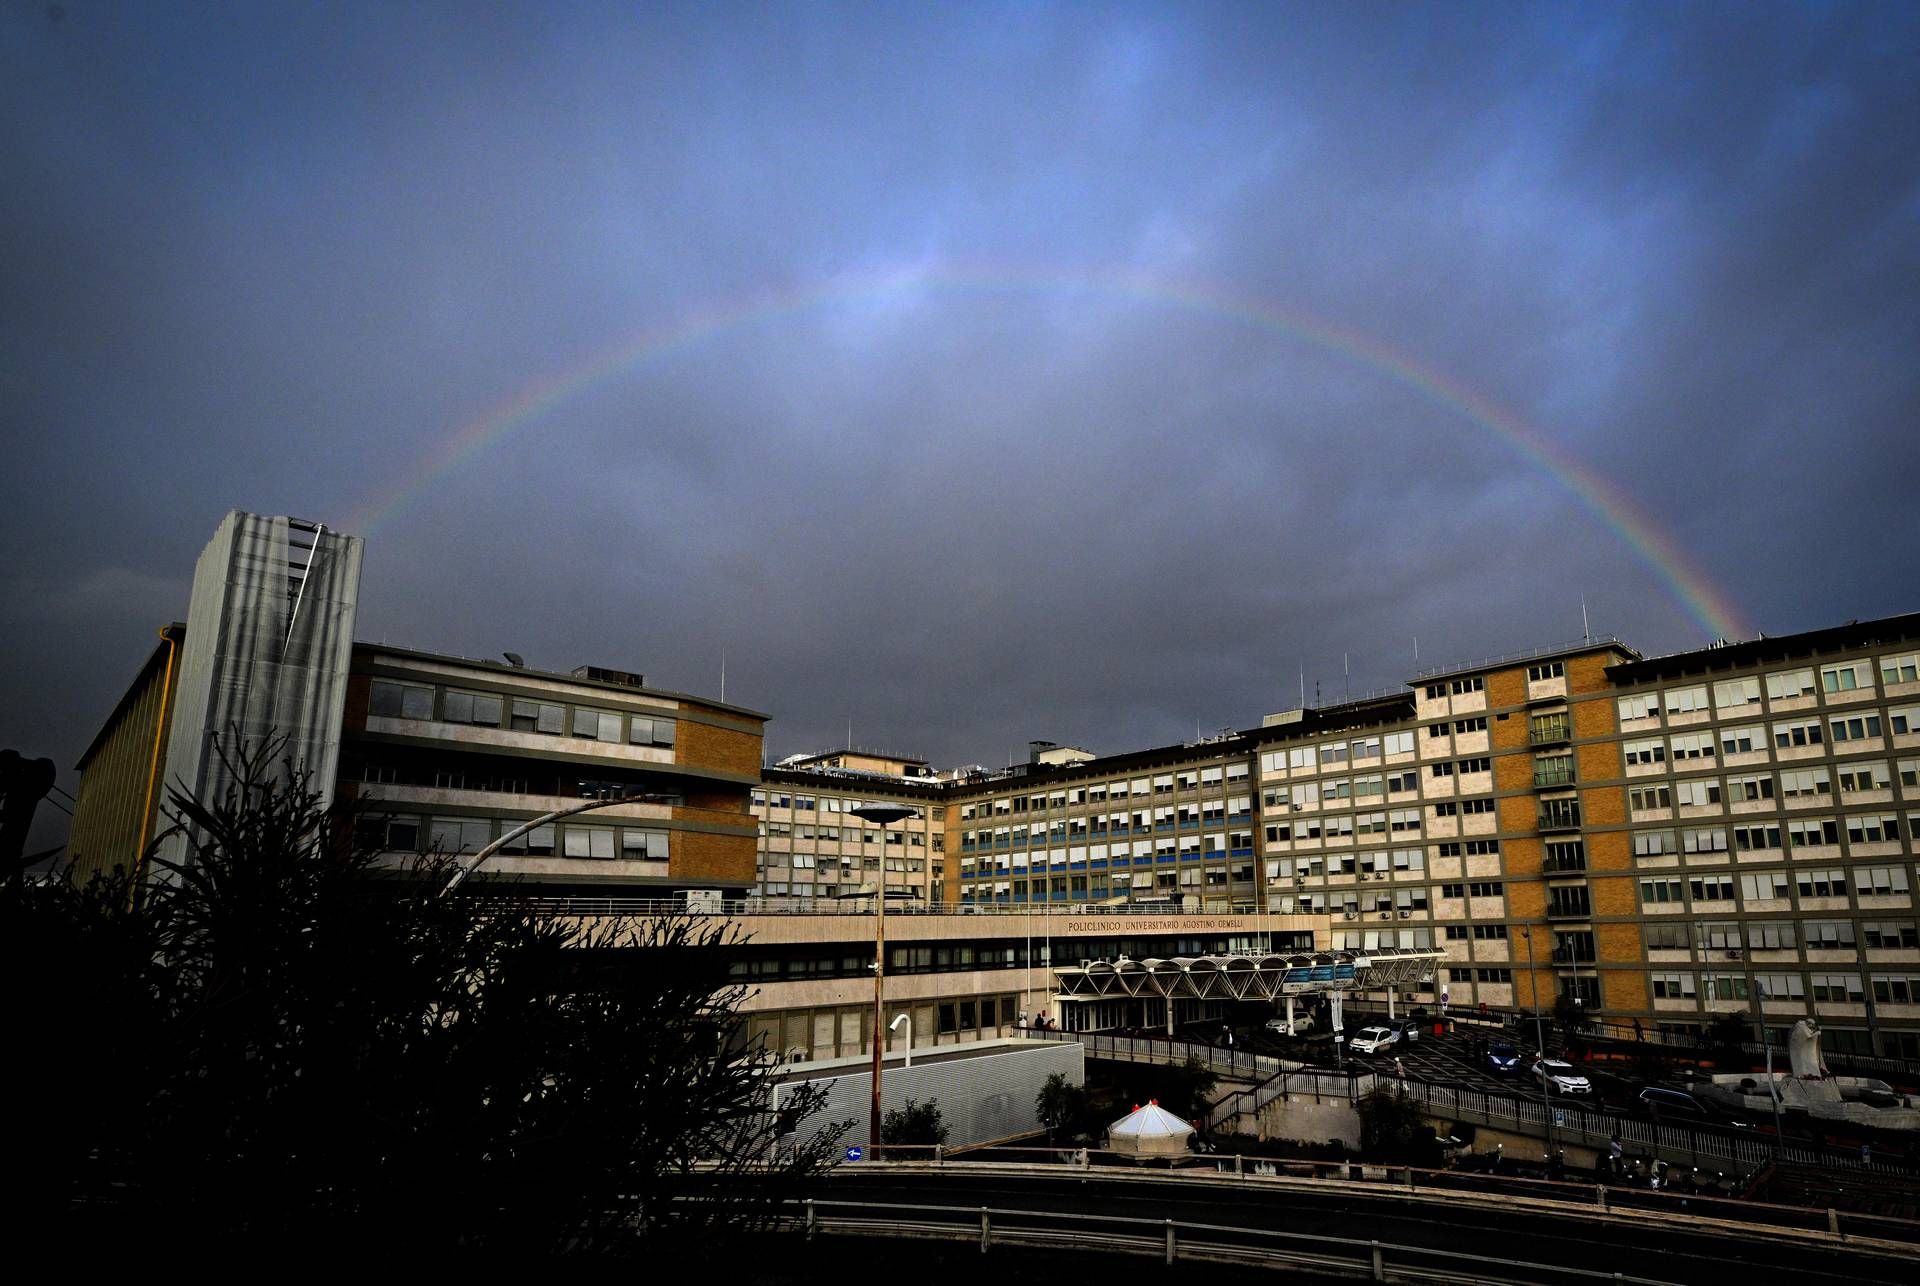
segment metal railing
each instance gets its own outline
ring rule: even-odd
[[[1460,663],[1417,669],[1411,681],[1417,683],[1434,676],[1454,674],[1472,669],[1485,669],[1540,657],[1611,644],[1626,645],[1616,635],[1604,634],[1585,639],[1549,645],[1516,652],[1489,656]]]
[[[528,905],[551,914],[652,916],[685,913],[700,915],[794,915],[869,916],[874,912],[870,895],[842,899],[767,896],[720,900],[716,903],[689,903],[674,899],[563,897],[525,899]],[[1108,905],[1092,902],[1021,904],[928,902],[888,898],[887,915],[937,916],[1120,917],[1146,916],[1161,917],[1242,915],[1251,917],[1266,914],[1254,908],[1233,909],[1189,907],[1180,902],[1158,903],[1136,902]]]

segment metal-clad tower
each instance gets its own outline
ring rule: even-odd
[[[165,784],[207,799],[217,798],[230,784],[216,748],[256,747],[272,734],[287,738],[285,755],[330,802],[335,779],[364,541],[300,519],[256,515],[236,510],[227,515],[198,560],[191,595],[173,720],[167,748]],[[177,861],[185,849],[184,837],[175,835],[162,848],[162,855]]]

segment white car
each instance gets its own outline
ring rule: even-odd
[[[1273,1034],[1283,1036],[1302,1036],[1314,1027],[1314,1019],[1310,1014],[1297,1015],[1290,1026],[1285,1017],[1278,1017],[1268,1020],[1265,1026],[1267,1031]]]
[[[1556,1093],[1572,1095],[1586,1095],[1592,1092],[1590,1082],[1569,1064],[1558,1060],[1544,1059],[1534,1064],[1534,1074],[1542,1083]]]
[[[1354,1035],[1349,1044],[1349,1048],[1356,1054],[1373,1054],[1389,1048],[1398,1042],[1398,1034],[1390,1028],[1379,1026],[1371,1026],[1360,1030]]]

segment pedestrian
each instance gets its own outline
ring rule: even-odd
[[[1871,1166],[1872,1160],[1871,1147],[1870,1143],[1863,1142],[1860,1153],[1862,1168]]]
[[[1644,1030],[1641,1021],[1636,1017],[1632,1022],[1632,1026],[1635,1042],[1644,1042]]]
[[[1610,1175],[1617,1178],[1622,1171],[1623,1157],[1623,1147],[1620,1134],[1616,1131],[1610,1139],[1608,1157]]]
[[[1394,1059],[1394,1067],[1396,1076],[1403,1081],[1406,1079],[1406,1071],[1402,1061],[1397,1055]]]

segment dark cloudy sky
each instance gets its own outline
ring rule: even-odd
[[[1653,566],[1514,445],[1380,364],[1188,301],[1203,296],[1315,319],[1502,408],[1644,512],[1751,629],[1781,633],[1917,608],[1915,478],[1920,476],[1920,8],[1911,4],[1189,5],[107,4],[0,3],[0,412],[7,665],[0,742],[71,764],[186,593],[194,556],[231,506],[339,522],[371,514],[360,636],[563,669],[591,660],[711,694],[726,650],[729,698],[771,711],[775,755],[855,737],[953,762],[998,762],[1036,736],[1115,752],[1251,722],[1308,694],[1395,685],[1428,663],[1577,637],[1583,591],[1595,626],[1656,652],[1700,645],[1707,633]],[[645,333],[693,337],[575,390],[493,444],[436,470],[450,436]]]

